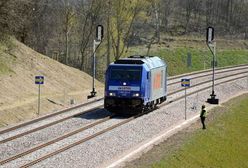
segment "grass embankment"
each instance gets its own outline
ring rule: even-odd
[[[248,167],[248,144],[247,146],[248,138],[248,128],[247,124],[248,118],[248,96],[240,102],[237,101],[237,104],[229,109],[228,111],[209,124],[208,125],[208,129],[205,131],[200,130],[182,146],[182,148],[169,156],[168,158],[157,163],[153,165],[154,168],[167,167],[165,168],[184,167],[196,168],[203,167]]]
[[[149,55],[156,55],[161,57],[167,62],[168,66],[169,75],[176,75],[185,73],[195,71],[211,68],[212,56],[210,52],[205,43],[204,38],[187,37],[183,38],[169,37],[171,38],[164,38],[160,45],[156,44],[152,45]],[[248,42],[243,40],[237,40],[233,41],[229,40],[217,40],[217,49],[216,53],[217,57],[218,67],[228,66],[248,63]],[[146,55],[148,49],[144,46],[137,46],[135,47],[131,47],[129,51],[126,56],[138,54],[142,55]],[[187,66],[188,57],[188,52],[191,56],[191,66]]]
[[[198,49],[197,49],[176,48],[178,49],[171,50],[167,49],[168,50],[160,50],[154,53],[154,55],[159,55],[165,59],[168,63],[169,71],[169,75],[176,75],[194,71],[206,69],[211,68],[212,56],[210,55],[210,51]],[[228,66],[241,64],[248,63],[248,50],[223,50],[217,52],[218,67]],[[191,61],[191,66],[187,66],[187,54],[190,53],[192,62]]]
[[[71,105],[71,100],[77,103],[87,102],[87,96],[90,92],[92,79],[89,75],[76,69],[69,67],[36,52],[30,48],[19,42],[14,37],[8,37],[0,40],[0,93],[0,127],[14,124],[23,121],[32,119],[37,117],[37,85],[34,84],[34,76],[41,75],[45,77],[45,83],[41,87],[41,106],[40,115],[42,115],[66,108]],[[100,82],[96,81],[96,87],[99,96],[103,95],[103,86]]]
[[[0,75],[8,74],[14,71],[9,67],[9,65],[8,64],[14,61],[15,58],[14,58],[7,56],[8,52],[8,51],[12,46],[11,39],[6,37],[1,37],[0,42]]]

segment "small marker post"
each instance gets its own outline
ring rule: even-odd
[[[181,79],[181,86],[185,88],[185,112],[184,110],[185,114],[184,113],[185,116],[185,120],[187,120],[187,95],[186,91],[187,87],[190,87],[190,79]]]
[[[44,84],[44,76],[35,76],[35,84],[39,85],[38,86],[38,108],[37,115],[41,114],[40,113],[40,98],[41,92],[40,85],[43,84]]]

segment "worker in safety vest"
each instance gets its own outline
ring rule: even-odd
[[[202,129],[206,129],[205,123],[205,119],[207,115],[207,112],[205,108],[205,105],[202,105],[202,108],[200,116],[202,125],[203,126]]]

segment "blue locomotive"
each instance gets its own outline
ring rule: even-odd
[[[135,55],[127,58],[123,58],[111,63],[107,69],[105,79],[105,87],[104,108],[113,113],[132,114],[139,113],[147,109],[153,109],[157,104],[161,103],[166,100],[167,90],[167,66],[165,62],[158,57],[154,56],[143,56]]]

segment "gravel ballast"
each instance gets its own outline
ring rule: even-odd
[[[92,113],[88,113],[77,117],[74,117],[70,119],[60,123],[44,129],[27,135],[8,142],[3,144],[0,144],[0,160],[3,160],[9,157],[26,150],[32,147],[60,136],[79,128],[85,126],[90,123],[95,121],[95,120],[103,118],[109,116],[108,112],[104,110],[96,110],[96,111]]]
[[[11,137],[24,132],[34,129],[47,124],[58,120],[64,118],[71,116],[72,116],[81,112],[86,111],[93,108],[103,104],[103,101],[100,101],[93,103],[87,106],[79,108],[72,110],[69,111],[62,114],[47,118],[47,119],[39,121],[29,125],[13,130],[14,131],[4,133],[0,135],[0,141],[7,138]]]
[[[85,143],[72,148],[62,153],[41,162],[32,167],[106,167],[116,160],[135,149],[139,146],[157,136],[163,132],[184,121],[184,100],[180,100],[180,101],[172,103],[168,105],[141,117],[111,131],[95,138]],[[218,98],[223,102],[239,94],[246,92],[248,89],[247,78],[243,78],[232,82],[217,86],[215,90]],[[187,98],[187,117],[190,118],[195,116],[199,116],[200,107],[206,100],[209,96],[211,89],[192,95]],[[214,107],[213,105],[207,105],[207,109]],[[191,107],[196,106],[196,109]]]
[[[160,134],[169,130],[184,121],[184,99],[176,102],[173,102],[150,113],[136,119],[124,125],[90,140],[85,143],[72,148],[66,151],[56,155],[33,166],[36,167],[104,167],[121,158],[143,144],[149,142]],[[46,142],[57,137],[86,125],[97,120],[105,117],[110,114],[104,110],[99,110],[94,113],[87,114],[67,120],[63,122],[42,130],[3,144],[0,144],[0,161],[39,144]],[[33,153],[4,165],[4,167],[18,167],[40,157],[59,149],[60,148],[93,134],[116,123],[123,121],[124,119],[118,118],[120,119],[114,119],[77,134],[37,151]],[[235,95],[248,90],[248,78],[244,78],[236,81],[216,86],[217,98],[220,98],[221,102],[225,101]],[[187,118],[189,119],[193,117],[199,116],[200,107],[209,96],[211,89],[187,97]],[[201,88],[211,86],[211,83],[206,83],[203,85],[187,89],[187,93],[194,92],[197,88]],[[184,90],[180,92],[168,97],[167,103],[177,97],[184,95]],[[18,133],[18,129],[8,134],[2,134],[0,139],[4,139]],[[209,77],[197,79],[192,79],[192,84],[199,83],[209,79]],[[45,120],[31,126],[31,128],[35,128],[46,123],[52,122],[50,120]],[[228,80],[234,78],[244,76],[244,75],[238,75],[224,79],[217,80],[216,83]],[[179,83],[178,86],[169,86],[168,88],[170,93],[181,87]],[[63,115],[52,118],[52,120],[64,117],[69,114],[63,114]],[[72,110],[74,114],[83,109]],[[227,76],[224,74],[218,74],[217,77]],[[20,132],[25,131],[25,127],[19,130]],[[100,101],[95,104],[100,104],[103,102]],[[209,109],[215,106],[208,106]],[[235,73],[241,72],[237,70]],[[83,110],[90,108],[89,106]]]

